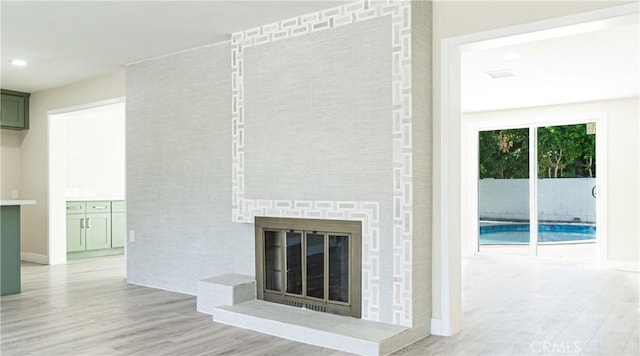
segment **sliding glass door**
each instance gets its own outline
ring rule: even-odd
[[[595,261],[596,253],[595,247],[596,231],[596,205],[597,189],[595,167],[596,162],[595,149],[596,140],[595,124],[580,124],[576,125],[546,126],[536,128],[537,144],[537,178],[536,183],[538,232],[536,255],[543,257],[568,259],[582,261]]]
[[[555,126],[535,126],[518,129],[480,131],[478,138],[479,163],[478,168],[478,206],[479,228],[478,251],[483,252],[563,258],[582,261],[594,261],[596,256],[595,244],[596,234],[596,206],[597,188],[595,172],[596,159],[595,152],[595,123]]]

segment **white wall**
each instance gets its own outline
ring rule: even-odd
[[[21,198],[28,199],[35,199],[38,203],[33,206],[24,206],[22,212],[22,247],[23,255],[31,256],[40,261],[48,261],[49,208],[48,149],[48,112],[125,96],[124,72],[123,71],[45,91],[33,93],[30,99],[30,129],[23,131],[23,141],[21,147]],[[59,216],[55,219],[64,222],[65,208],[61,206]]]
[[[135,242],[127,242],[127,282],[177,291],[183,293],[196,294],[197,280],[228,273],[254,275],[254,242],[252,225],[233,223],[231,213],[231,104],[230,47],[228,42],[186,51],[129,65],[126,71],[127,99],[126,107],[127,167],[127,219],[128,229],[135,232]]]
[[[56,120],[64,120],[66,128],[66,199],[71,200],[125,200],[125,103],[118,103],[109,105],[57,115]]]
[[[434,217],[433,266],[434,304],[433,316],[437,320],[451,316],[452,325],[444,325],[445,333],[459,331],[461,318],[461,274],[460,245],[462,230],[460,225],[462,205],[467,203],[461,200],[462,187],[461,180],[461,148],[462,144],[460,115],[454,111],[449,112],[449,106],[442,106],[443,94],[440,89],[444,83],[449,85],[448,93],[454,108],[459,102],[459,73],[451,72],[443,73],[449,77],[442,81],[443,40],[455,36],[466,35],[538,21],[558,18],[564,16],[636,2],[586,1],[557,1],[551,2],[529,1],[436,1],[433,8],[434,72],[434,147]],[[450,118],[443,122],[441,109],[446,109]],[[442,161],[441,156],[443,149],[447,152],[448,161]],[[442,247],[448,245],[448,256],[442,256]],[[457,64],[456,56],[448,58],[450,64]],[[442,225],[444,215],[450,217]],[[445,271],[441,267],[443,263],[449,267]],[[449,281],[448,285],[443,284],[443,278]]]

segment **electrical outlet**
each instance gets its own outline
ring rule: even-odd
[[[129,242],[135,242],[135,234],[134,230],[129,230]]]

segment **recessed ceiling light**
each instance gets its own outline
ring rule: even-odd
[[[11,64],[15,66],[26,66],[28,63],[24,60],[18,59],[14,59],[10,61]]]
[[[494,79],[498,79],[510,77],[515,77],[515,74],[512,69],[502,69],[504,70],[499,70],[484,72],[493,78]]]
[[[508,54],[507,54],[502,57],[504,61],[505,60],[514,60],[520,58],[520,55],[517,53],[510,53]]]

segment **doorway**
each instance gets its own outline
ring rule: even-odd
[[[596,158],[597,132],[595,121],[557,125],[532,125],[523,128],[479,130],[477,135],[478,149],[477,215],[478,219],[477,239],[475,243],[477,253],[520,255],[592,263],[597,261],[598,232],[596,219],[598,182]],[[600,235],[604,240],[604,233],[600,229]]]
[[[477,236],[477,147],[478,126],[485,126],[487,130],[507,126],[515,121],[520,128],[525,121],[545,121],[552,126],[559,123],[552,119],[554,114],[547,109],[539,111],[535,117],[524,115],[505,117],[508,113],[489,125],[481,120],[470,122],[462,118],[461,98],[463,90],[461,83],[461,53],[466,50],[503,47],[507,44],[522,43],[561,36],[571,33],[584,33],[613,27],[627,20],[637,24],[637,5],[624,5],[595,11],[503,28],[442,39],[440,45],[439,91],[441,95],[436,129],[439,133],[434,142],[440,142],[437,160],[439,171],[435,181],[436,217],[436,231],[434,245],[438,252],[439,262],[434,267],[440,280],[433,279],[435,287],[440,287],[440,293],[434,295],[434,307],[439,311],[440,319],[432,319],[432,333],[447,336],[457,334],[462,329],[462,256],[474,256]],[[602,105],[593,105],[579,111],[566,109],[570,114],[558,118],[559,111],[555,110],[555,117],[559,121],[578,118],[582,121],[592,120],[594,115],[579,114],[589,111],[602,120],[605,125],[598,125],[601,137],[607,137],[606,129],[607,109]],[[607,212],[604,208],[608,199],[606,177],[598,173],[600,187],[597,195],[602,202],[597,207],[597,228],[606,232]],[[607,243],[599,237],[598,262],[611,263],[607,259]],[[600,161],[599,167],[603,172],[607,172],[605,159]],[[493,95],[494,98],[504,99],[499,95]],[[600,151],[597,156],[604,157]]]
[[[49,189],[48,214],[49,221],[48,246],[49,264],[63,264],[67,262],[67,216],[66,201],[71,200],[90,200],[119,201],[124,200],[125,191],[124,172],[124,97],[52,111],[48,112]],[[89,153],[97,149],[101,151],[101,162],[93,161],[84,156],[74,156],[69,154],[68,146],[74,137],[78,143],[83,141],[78,139],[87,129],[86,122],[78,121],[78,117],[86,114],[92,115],[104,122],[104,116],[117,117],[117,124],[107,131],[96,133],[104,138],[99,141],[85,142],[86,149],[75,149],[83,154]],[[102,166],[115,167],[116,172],[105,177],[96,176],[89,172],[85,175],[82,169],[87,168]],[[72,122],[82,123],[82,127],[68,128]],[[118,131],[118,138],[111,134],[113,130]],[[81,184],[84,182],[99,182],[98,186],[93,183]],[[104,142],[110,138],[112,136],[112,142]],[[83,179],[77,179],[79,175],[83,175]],[[73,182],[73,187],[68,185]]]

